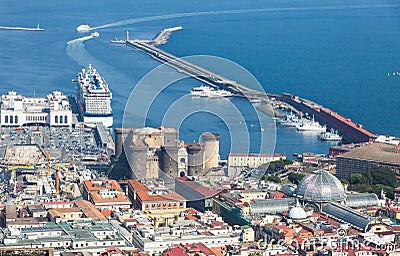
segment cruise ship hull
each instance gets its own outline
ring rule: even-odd
[[[93,128],[96,126],[96,123],[103,123],[103,125],[107,128],[108,128],[112,127],[113,123],[113,117],[112,115],[106,116],[97,116],[85,115],[85,113],[83,116],[83,120],[85,124],[85,126]]]

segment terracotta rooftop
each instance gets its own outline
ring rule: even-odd
[[[148,187],[140,182],[139,180],[129,180],[128,183],[135,191],[147,191],[148,189]]]
[[[217,195],[226,191],[226,188],[225,188],[221,186],[208,186],[202,185],[195,181],[190,180],[188,177],[180,177],[182,178],[178,178],[175,180],[183,183],[188,187],[204,196],[205,197],[212,197]]]
[[[100,221],[107,221],[107,220],[100,212],[91,202],[84,200],[80,200],[75,202],[75,205],[80,208],[86,217],[89,218],[96,219]]]
[[[122,190],[119,184],[116,180],[85,180],[84,183],[86,188],[90,191],[96,191],[110,189],[115,189],[119,191],[123,191]]]
[[[131,203],[127,197],[123,194],[120,193],[115,196],[117,197],[109,198],[105,198],[100,195],[96,192],[91,192],[90,195],[92,199],[95,204],[108,203],[129,203],[129,204]]]

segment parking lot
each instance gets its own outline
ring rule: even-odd
[[[107,163],[110,157],[106,149],[98,148],[92,129],[88,128],[66,128],[32,127],[25,127],[21,128],[1,128],[1,141],[0,146],[4,152],[5,146],[25,144],[37,144],[41,146],[47,157],[54,161],[63,162],[85,161],[89,161]]]

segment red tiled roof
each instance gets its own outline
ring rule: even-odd
[[[119,184],[116,180],[85,180],[84,183],[86,188],[90,191],[97,191],[101,190],[110,189],[110,188],[115,189],[119,191],[123,191],[122,190]]]
[[[194,220],[195,221],[199,219],[195,216],[193,215],[188,215],[184,217],[186,218],[184,219],[190,220]]]
[[[112,210],[102,210],[101,213],[103,216],[108,217],[112,215]]]
[[[186,199],[177,193],[171,190],[167,190],[169,194],[155,195],[150,194],[146,191],[139,191],[138,190],[137,195],[141,200],[142,202],[149,201],[185,201]]]
[[[148,189],[148,187],[140,182],[139,180],[129,180],[128,183],[135,191],[147,191]]]
[[[194,181],[193,181],[186,177],[182,177],[175,180],[179,181],[183,183],[188,187],[203,195],[205,197],[212,197],[217,195],[227,190],[226,189],[226,188],[219,186],[204,186]]]
[[[96,192],[91,192],[90,195],[92,199],[95,204],[102,203],[118,203],[129,204],[131,203],[127,197],[123,194],[117,194],[117,196],[112,198],[104,198]]]
[[[177,248],[170,248],[163,252],[163,256],[188,256],[188,255],[183,248],[179,247]]]

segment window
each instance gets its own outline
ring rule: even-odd
[[[18,116],[15,116],[15,123],[18,123]]]
[[[13,123],[13,116],[10,116],[10,123]]]
[[[8,116],[5,116],[5,123],[8,123]]]
[[[59,118],[59,123],[63,123],[63,119],[61,115]]]
[[[64,116],[64,123],[68,123],[68,117],[66,116]]]
[[[55,116],[55,123],[58,123],[58,116]]]

